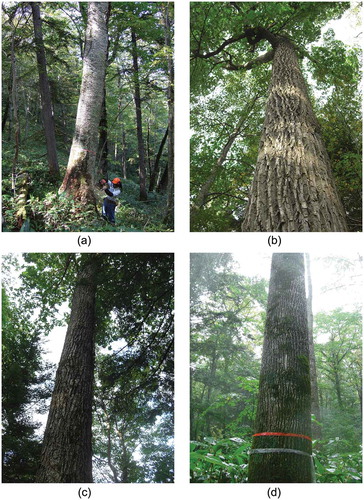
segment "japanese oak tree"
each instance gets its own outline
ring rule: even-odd
[[[271,63],[272,67],[256,164],[249,195],[242,186],[237,195],[229,195],[235,186],[227,186],[225,193],[215,193],[211,186],[222,173],[221,163],[226,161],[226,155],[238,135],[249,137],[249,133],[255,135],[256,124],[245,111],[235,117],[236,123],[219,124],[224,134],[213,132],[217,137],[215,143],[220,145],[220,159],[212,167],[194,200],[194,208],[198,210],[206,202],[221,195],[248,198],[243,205],[243,215],[234,214],[242,218],[242,231],[348,231],[346,214],[338,195],[329,158],[302,71],[302,59],[310,56],[307,46],[320,38],[322,28],[329,20],[339,18],[349,5],[344,3],[282,2],[231,2],[215,4],[193,4],[192,39],[192,88],[200,99],[196,98],[195,107],[209,98],[209,92],[216,96],[216,105],[238,86],[238,77],[233,81],[229,76],[230,71],[241,75],[241,85],[251,85],[255,96],[261,96],[262,84],[266,84],[268,78],[267,65]],[[227,115],[238,105],[230,98],[231,104],[226,106]],[[249,138],[241,152],[248,158]],[[196,145],[196,151],[202,151],[208,146]],[[236,172],[234,183],[238,183],[240,173]],[[248,71],[252,76],[252,81],[245,76]],[[219,155],[215,148],[214,154],[217,159]],[[241,103],[242,111],[246,103]]]

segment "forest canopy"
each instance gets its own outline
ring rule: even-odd
[[[169,231],[173,229],[173,35],[173,5],[169,3],[144,2],[2,2],[2,56],[3,205],[3,231]],[[122,191],[117,195],[116,224],[112,219],[103,221],[101,211],[106,187],[100,180],[120,179]]]
[[[259,382],[264,336],[264,326],[270,312],[267,307],[270,256],[242,254],[191,254],[191,395],[190,422],[191,444],[190,465],[192,482],[201,483],[219,482],[226,483],[248,482],[248,464],[255,424],[260,387]],[[312,318],[314,354],[317,376],[312,379],[311,390],[317,377],[318,406],[312,400],[312,442],[316,481],[321,483],[342,482],[361,482],[362,377],[362,322],[361,313],[362,257],[357,255],[324,257],[312,255],[306,258],[307,307],[310,311],[309,272],[311,268],[312,288]],[[286,325],[280,336],[285,339],[290,314],[281,312],[282,325]],[[273,376],[269,378],[271,385],[284,383],[275,381]],[[271,407],[271,415],[275,414],[276,408]],[[294,353],[286,351],[288,357]],[[277,429],[263,429],[270,432]],[[275,357],[281,354],[276,350]]]
[[[174,459],[173,429],[174,411],[173,255],[167,254],[26,254],[22,256],[8,255],[3,259],[2,320],[2,482],[87,482],[118,483],[173,482]],[[55,373],[55,353],[58,367]]]
[[[191,231],[260,231],[264,230],[293,231],[361,231],[362,190],[361,145],[361,93],[360,2],[353,5],[346,2],[195,2],[191,4],[191,146],[190,186],[191,196]],[[295,100],[276,89],[284,85],[279,57],[287,57],[276,48],[281,40],[296,53],[283,62],[283,67],[297,63],[306,83],[295,82],[299,94],[306,87],[312,105],[310,111],[303,100]],[[322,149],[322,156],[327,156],[327,181],[315,172],[314,149]],[[310,220],[310,215],[325,212],[325,202],[328,211],[340,213],[341,222],[332,219],[329,226]],[[317,193],[304,180],[316,175]],[[314,147],[309,144],[319,134],[323,140]],[[333,193],[326,203],[325,198],[329,191]],[[318,198],[320,209],[313,204]],[[279,115],[285,123],[279,126]],[[285,168],[286,175],[280,173],[280,168]],[[269,147],[275,154],[270,158]],[[345,30],[345,43],[341,39]],[[275,77],[272,65],[277,68]],[[348,42],[348,33],[353,35]],[[337,30],[340,22],[341,34]]]

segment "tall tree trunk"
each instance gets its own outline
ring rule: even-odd
[[[13,111],[14,133],[14,155],[12,165],[12,180],[11,182],[13,195],[15,196],[16,192],[16,177],[20,143],[20,125],[18,113],[18,104],[17,81],[17,71],[15,49],[15,27],[12,32],[11,41],[11,57],[12,79],[12,105]]]
[[[242,227],[242,231],[279,231],[300,232],[347,231],[346,216],[336,190],[329,160],[321,135],[319,125],[314,113],[293,45],[287,39],[279,38],[276,44],[272,70],[272,75],[256,169]]]
[[[100,122],[99,127],[99,142],[98,149],[99,159],[98,170],[102,175],[107,176],[108,170],[108,140],[107,119],[106,96],[106,87],[104,87],[104,95],[102,105],[102,109]]]
[[[334,376],[334,384],[338,402],[339,407],[342,411],[343,407],[342,395],[341,386],[341,382],[339,372],[340,361],[339,361],[337,355],[335,358],[335,363],[333,368]]]
[[[256,420],[256,433],[253,438],[252,448],[249,463],[249,483],[270,483],[313,482],[311,430],[311,398],[309,364],[309,338],[307,320],[307,308],[305,291],[304,260],[303,254],[273,254],[271,272],[259,389],[259,396]]]
[[[311,387],[311,412],[319,423],[321,420],[321,416],[319,400],[316,364],[316,360],[314,348],[313,329],[312,293],[312,283],[310,259],[309,254],[305,254],[305,258],[307,282],[307,312],[309,336],[310,369]],[[321,426],[314,421],[312,424],[312,436],[316,439],[321,439],[322,435]]]
[[[166,140],[167,140],[168,132],[168,126],[167,128],[161,142],[159,147],[151,174],[150,179],[149,188],[149,192],[151,192],[155,189],[156,181],[159,173],[160,167],[159,169],[160,160]]]
[[[50,174],[55,177],[59,175],[59,170],[56,147],[56,143],[54,119],[48,78],[45,52],[43,40],[42,25],[39,3],[37,2],[32,2],[31,4],[33,19],[36,51],[42,107],[42,113],[44,130],[45,134],[47,153],[48,165]]]
[[[167,49],[168,79],[167,99],[168,103],[168,171],[167,202],[166,213],[164,221],[173,226],[174,220],[174,68],[171,38],[171,20],[169,12],[170,6],[167,2],[164,7],[165,37],[165,45]]]
[[[127,167],[126,148],[126,135],[124,125],[122,125],[122,143],[121,160],[122,166],[123,178],[126,179],[127,177]]]
[[[90,2],[88,6],[88,17],[86,35],[85,52],[83,62],[83,74],[76,119],[75,131],[66,173],[59,191],[72,195],[74,199],[82,202],[95,204],[94,181],[96,157],[98,142],[98,132],[104,95],[105,75],[108,40],[108,34],[107,30],[109,7],[108,2]]]
[[[145,155],[145,150],[144,145],[142,123],[141,100],[140,90],[138,57],[136,33],[133,29],[131,33],[132,43],[133,73],[134,85],[134,99],[136,111],[137,138],[138,144],[139,168],[139,173],[140,193],[139,197],[140,201],[146,201],[148,198],[146,187],[146,178]]]
[[[10,66],[10,72],[7,87],[8,93],[3,111],[2,118],[2,133],[4,134],[5,129],[7,120],[8,120],[11,106],[12,85],[13,78],[12,75],[12,63]]]
[[[82,255],[81,269],[78,275],[72,299],[71,314],[61,357],[56,375],[55,383],[43,443],[40,468],[37,477],[37,482],[81,483],[92,482],[92,433],[91,435],[95,331],[95,308],[96,278],[100,261],[98,255]]]

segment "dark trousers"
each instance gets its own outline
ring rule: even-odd
[[[102,211],[102,215],[106,217],[109,221],[109,222],[114,223],[115,221],[115,214],[116,202],[113,201],[108,199],[109,198],[104,198],[103,203]]]

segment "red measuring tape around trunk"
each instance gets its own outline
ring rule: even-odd
[[[264,432],[262,433],[257,433],[253,435],[253,437],[264,436],[280,436],[297,437],[306,439],[310,441],[312,441],[312,438],[308,436],[300,434],[292,433],[272,432]]]

